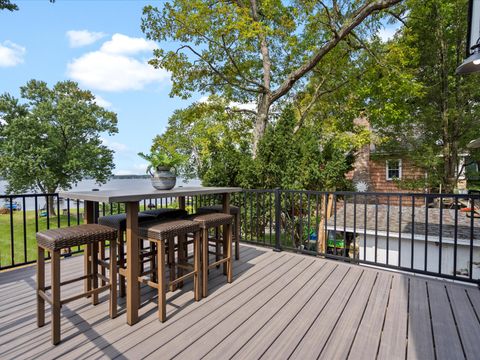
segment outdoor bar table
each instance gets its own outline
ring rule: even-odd
[[[128,187],[118,187],[115,189],[103,189],[88,191],[69,191],[59,192],[60,197],[84,201],[85,217],[85,223],[92,223],[96,221],[95,217],[96,209],[95,203],[125,203],[127,220],[126,224],[127,264],[126,276],[127,280],[126,302],[127,306],[127,324],[134,325],[138,320],[138,311],[140,303],[139,294],[139,283],[137,280],[139,265],[139,261],[138,256],[130,256],[130,254],[139,254],[138,227],[138,222],[139,202],[145,199],[149,199],[177,197],[180,209],[185,209],[185,196],[204,195],[222,194],[223,211],[229,214],[230,193],[241,192],[242,188],[228,187],[177,187],[170,190],[157,190],[150,186],[140,185],[137,187],[130,183]]]

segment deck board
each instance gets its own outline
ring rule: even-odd
[[[453,360],[454,359],[464,359],[463,349],[458,335],[454,318],[450,305],[447,294],[445,290],[445,285],[437,283],[432,283],[428,285],[432,322],[432,325],[437,359]]]
[[[392,274],[380,273],[367,306],[362,320],[358,328],[349,353],[348,359],[374,359],[376,356],[381,334],[392,281],[393,278]]]
[[[383,331],[380,340],[380,344],[378,354],[378,359],[405,359],[407,343],[406,337],[407,331],[408,305],[408,279],[404,277],[395,275],[393,278],[391,289],[384,322]]]
[[[425,280],[411,279],[410,282],[409,307],[408,322],[408,338],[407,359],[412,359],[427,360],[435,358],[431,323],[427,293],[427,285]]]
[[[234,264],[234,282],[227,285],[221,268],[210,272],[210,296],[198,302],[193,301],[191,280],[186,282],[184,288],[167,295],[167,322],[158,322],[156,292],[142,286],[142,304],[139,323],[133,326],[126,325],[124,299],[119,299],[119,316],[113,320],[108,318],[107,295],[100,296],[101,303],[95,307],[83,298],[62,307],[62,343],[55,347],[50,344],[49,310],[46,315],[47,323],[43,328],[36,328],[35,285],[35,266],[0,273],[0,359],[47,359],[58,358],[75,359],[106,358],[129,359],[150,358],[209,359],[228,358],[243,359],[272,358],[313,359],[318,357],[328,359],[368,359],[401,357],[410,359],[433,358],[434,345],[437,359],[448,358],[475,358],[480,329],[480,291],[475,287],[430,279],[284,252],[277,253],[265,248],[241,245],[241,259]],[[83,262],[82,255],[62,260],[63,278],[82,272]],[[75,292],[75,283],[65,287],[64,295]],[[49,266],[45,275],[49,279]]]
[[[462,343],[465,353],[467,359],[477,359],[480,355],[479,351],[480,331],[480,324],[471,305],[464,289],[452,287],[448,289],[449,298],[456,321]]]

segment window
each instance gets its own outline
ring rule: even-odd
[[[386,163],[386,180],[388,180],[401,179],[402,173],[402,164],[401,160],[387,160]]]

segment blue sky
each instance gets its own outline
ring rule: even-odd
[[[46,81],[50,86],[61,80],[74,79],[83,88],[91,90],[99,99],[100,103],[118,114],[119,133],[113,137],[104,136],[107,145],[115,150],[116,174],[144,173],[145,162],[136,155],[139,151],[148,151],[154,136],[164,130],[169,117],[175,109],[182,108],[200,97],[194,97],[189,101],[168,97],[170,86],[169,75],[146,64],[152,53],[153,44],[146,41],[140,27],[143,6],[152,2],[140,1],[58,1],[53,5],[46,0],[14,1],[21,10],[16,12],[0,11],[0,93],[7,92],[18,97],[20,87],[32,78]]]
[[[7,92],[15,96],[19,96],[19,87],[31,79],[45,80],[50,86],[61,80],[71,79],[77,81],[81,87],[92,91],[100,104],[117,113],[119,133],[112,137],[104,136],[105,143],[115,151],[116,174],[142,174],[147,164],[136,155],[140,151],[148,151],[154,136],[164,131],[169,117],[175,109],[184,108],[194,101],[200,99],[200,95],[184,100],[169,97],[170,85],[169,75],[163,71],[154,69],[145,62],[152,56],[153,43],[145,40],[140,28],[143,5],[151,4],[160,6],[164,1],[118,1],[110,0],[74,1],[60,0],[53,4],[45,0],[33,0],[27,1],[15,0],[20,9],[16,12],[0,11],[0,93]],[[390,26],[380,33],[385,38],[393,35],[394,28]],[[161,45],[174,47],[174,43]]]

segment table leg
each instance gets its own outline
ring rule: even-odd
[[[229,249],[225,248],[228,246],[232,247],[231,246],[231,242],[230,240],[230,245],[228,245],[228,239],[231,239],[232,233],[231,235],[232,227],[230,226],[222,226],[223,234],[223,249],[224,257],[229,256],[226,254],[231,254],[231,248]],[[224,193],[223,195],[222,204],[223,208],[223,212],[227,214],[230,214],[230,194],[228,193]],[[223,264],[223,271],[224,275],[228,275],[228,265],[225,261]]]
[[[84,212],[85,210],[84,223],[89,224],[95,223],[96,207],[95,202],[89,201],[84,201]],[[91,253],[91,247],[87,246],[84,246],[84,274],[89,276],[92,272],[92,267],[91,258],[95,255]],[[86,292],[92,290],[92,280],[91,276],[84,279],[84,291]]]
[[[140,288],[138,280],[139,268],[139,246],[137,234],[138,234],[138,218],[139,206],[138,202],[128,202],[126,205],[127,220],[126,225],[127,261],[127,280],[127,292],[126,296],[127,312],[127,323],[130,325],[134,325],[138,320],[138,310],[140,302],[139,295]]]

